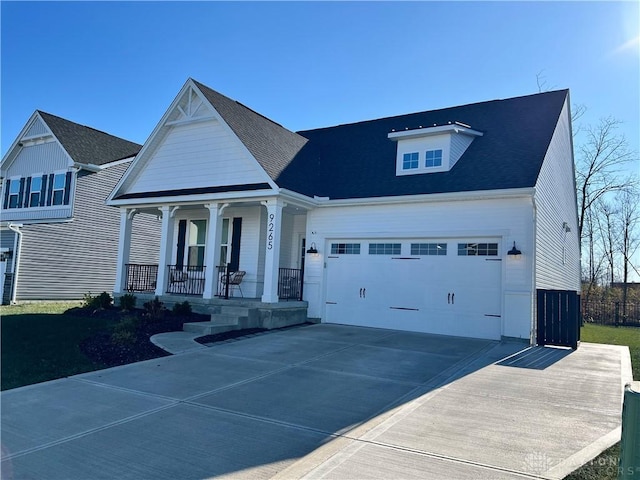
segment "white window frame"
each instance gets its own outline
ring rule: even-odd
[[[183,264],[189,268],[203,267],[206,258],[207,236],[207,232],[208,220],[205,218],[187,218],[187,227],[185,237],[185,244]],[[204,243],[197,243],[197,236],[194,240],[192,237],[191,228],[193,222],[198,222],[200,221],[204,222]],[[202,265],[194,264],[190,263],[190,254],[192,248],[198,248],[203,247],[203,260]]]
[[[39,173],[35,173],[31,175],[31,179],[29,192],[27,193],[29,202],[28,203],[28,208],[40,208],[40,204],[42,200],[42,178],[45,174],[41,172]],[[33,191],[33,185],[34,179],[40,180],[40,186],[37,191]],[[38,201],[36,205],[32,205],[32,196],[34,193],[38,193]],[[46,197],[46,190],[45,195]],[[64,200],[64,194],[63,197]]]
[[[65,194],[66,178],[67,170],[61,170],[52,172],[53,173],[51,199],[51,207],[60,207],[64,206],[64,198]],[[63,185],[62,189],[58,188],[56,190],[55,183],[57,176],[62,176],[63,180]],[[55,197],[56,191],[62,191],[62,197],[60,203],[55,203]],[[50,190],[47,188],[47,192]]]
[[[22,207],[18,203],[19,199],[20,185],[20,180],[24,177],[18,176],[14,177],[9,177],[9,182],[10,180],[7,206],[7,210],[12,209],[18,209]],[[12,207],[11,204],[11,197],[15,197],[16,201],[16,205]],[[12,193],[11,191],[15,184],[18,190],[16,193]]]

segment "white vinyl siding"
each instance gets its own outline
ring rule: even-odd
[[[536,289],[550,289],[580,291],[580,256],[577,221],[577,209],[569,114],[567,104],[565,103],[540,172],[536,186],[536,205],[537,209],[536,222]],[[563,225],[566,221],[571,231],[567,233]]]
[[[7,170],[7,177],[17,176],[22,177],[30,176],[35,172],[40,172],[49,173],[62,170],[67,170],[71,165],[70,160],[57,142],[51,141],[51,142],[30,146],[26,146],[22,148]]]
[[[217,186],[234,185],[268,182],[268,177],[258,164],[246,151],[239,140],[228,132],[219,122],[211,120],[171,127],[150,157],[143,170],[127,189],[127,193],[135,193]]]
[[[309,318],[324,318],[325,311],[326,272],[324,266],[328,256],[332,255],[332,245],[338,243],[362,243],[364,249],[369,242],[388,243],[390,231],[394,238],[403,239],[408,253],[411,243],[420,243],[418,239],[430,239],[428,243],[439,243],[439,239],[461,238],[476,242],[492,243],[488,239],[499,238],[501,246],[510,245],[515,241],[524,255],[517,261],[506,258],[506,253],[502,247],[497,258],[502,259],[502,296],[505,306],[502,313],[503,335],[525,338],[529,338],[532,317],[533,299],[533,218],[531,198],[526,195],[518,198],[459,201],[425,202],[363,206],[338,206],[318,208],[309,212],[307,219],[307,246],[315,241],[320,255],[307,257],[305,272],[305,298],[309,303]],[[525,295],[527,308],[522,309],[523,302],[506,302],[514,295]],[[453,251],[446,256],[457,256],[457,244],[452,245]]]
[[[44,123],[38,118],[36,118],[25,134],[24,137],[26,138],[40,136],[50,134],[49,130]]]

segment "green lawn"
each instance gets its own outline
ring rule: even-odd
[[[640,380],[640,328],[634,327],[616,327],[591,324],[585,324],[581,330],[581,341],[585,342],[621,345],[629,346],[634,380]],[[614,480],[618,479],[617,470],[617,464],[620,453],[620,443],[617,443],[597,457],[569,475],[564,480]]]
[[[79,302],[61,302],[57,303],[39,303],[0,307],[1,347],[1,389],[5,390],[103,368],[93,363],[80,352],[79,342],[105,327],[105,320],[67,315],[63,315],[67,309],[79,306]]]

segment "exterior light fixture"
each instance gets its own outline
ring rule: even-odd
[[[308,254],[317,255],[318,253],[315,242],[312,242],[310,247],[307,251]]]
[[[511,258],[520,258],[520,257],[522,253],[519,249],[517,249],[515,241],[513,242],[513,246],[507,253],[507,255]]]

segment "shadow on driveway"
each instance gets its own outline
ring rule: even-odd
[[[505,360],[517,364],[530,349],[517,344],[357,327],[321,324],[253,337],[191,353],[166,357],[3,392],[2,402],[3,471],[13,471],[15,478],[79,479],[93,478],[146,479],[193,479],[230,476],[238,478],[269,478],[279,474],[295,478],[305,475],[355,477],[368,471],[355,460],[368,459],[367,455],[397,458],[411,457],[413,467],[403,470],[405,476],[424,476],[424,472],[454,472],[466,478],[511,478],[510,467],[497,462],[497,470],[481,457],[465,460],[466,452],[453,444],[461,433],[448,416],[463,404],[468,416],[475,403],[480,410],[488,407],[467,391],[455,394],[453,385]],[[482,418],[471,417],[469,428],[504,431],[505,425],[486,425]],[[438,398],[447,399],[434,410],[423,410]],[[494,400],[491,404],[510,409],[509,402]],[[499,392],[481,391],[481,395],[499,396]],[[489,371],[490,382],[496,380],[494,370]],[[495,423],[495,414],[485,413]],[[555,358],[556,367],[565,359]],[[601,429],[610,431],[609,421]],[[489,386],[496,390],[499,380]],[[482,388],[482,382],[470,388]]]

